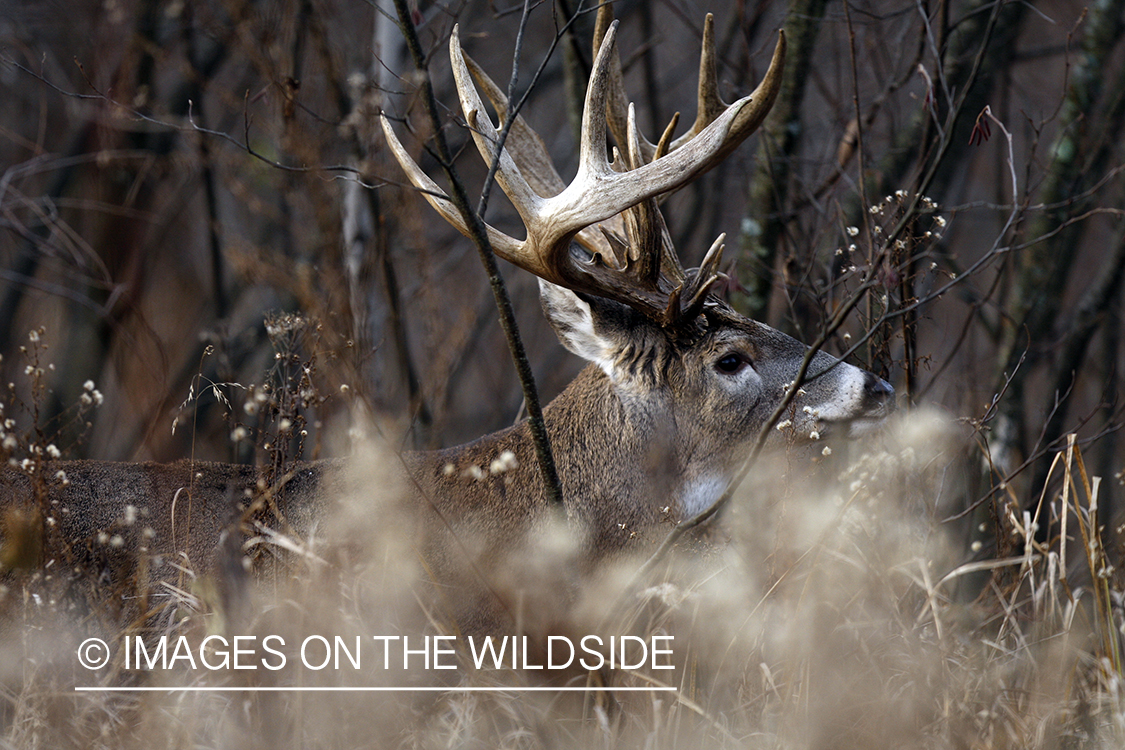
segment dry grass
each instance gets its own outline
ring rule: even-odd
[[[1032,518],[998,502],[999,548],[1012,551],[1004,560],[966,552],[941,520],[940,502],[955,494],[966,463],[951,458],[962,438],[940,417],[915,414],[898,419],[876,450],[852,457],[805,472],[790,471],[784,483],[762,476],[746,488],[721,527],[664,560],[650,581],[633,580],[641,557],[623,559],[564,591],[528,592],[528,601],[557,603],[527,612],[527,626],[550,620],[555,634],[671,635],[674,668],[556,672],[552,684],[599,687],[670,685],[675,692],[591,693],[521,692],[520,687],[542,685],[542,671],[475,669],[462,633],[449,670],[421,669],[417,655],[410,669],[385,667],[372,635],[433,636],[441,606],[414,547],[393,454],[369,448],[352,490],[343,491],[332,518],[310,540],[261,537],[257,542],[285,549],[285,561],[267,579],[249,583],[225,608],[219,592],[232,582],[189,575],[184,589],[148,592],[165,603],[160,617],[123,624],[108,600],[45,570],[10,576],[4,590],[0,652],[5,747],[107,747],[296,747],[981,748],[1120,747],[1125,739],[1125,717],[1120,692],[1122,598],[1095,520],[1098,481],[1086,475],[1077,446],[1060,455],[1055,469],[1064,489],[1045,497],[1042,512],[1065,518],[1066,537],[1037,543]],[[183,636],[195,647],[207,636],[283,637],[289,661],[283,670],[192,669],[184,660],[167,670],[123,669],[123,637]],[[74,693],[74,686],[280,687],[445,686],[441,692],[224,692]],[[316,670],[299,665],[296,644],[313,634],[362,641],[363,662]],[[110,667],[90,672],[77,665],[77,644],[90,635],[107,639],[115,655]],[[553,567],[570,556],[569,539],[550,534],[549,550],[527,564],[559,579]]]

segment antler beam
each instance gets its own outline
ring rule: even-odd
[[[488,225],[488,238],[499,256],[549,282],[580,292],[617,300],[668,326],[681,317],[685,275],[669,243],[654,198],[682,187],[716,165],[760,124],[780,85],[784,38],[780,37],[769,72],[756,92],[729,105],[720,105],[715,82],[713,43],[705,33],[700,92],[701,111],[691,132],[673,142],[668,153],[661,153],[638,133],[631,105],[625,117],[625,131],[614,135],[627,153],[611,162],[606,154],[607,100],[612,97],[614,111],[624,101],[615,44],[617,21],[612,21],[604,31],[585,98],[577,175],[567,186],[554,169],[539,137],[517,116],[504,147],[474,84],[475,77],[503,120],[509,116],[509,102],[491,80],[462,51],[456,26],[450,38],[451,62],[463,111],[479,152],[487,162],[497,161],[496,179],[522,218],[528,235],[522,242]],[[448,222],[467,235],[465,222],[444,192],[421,170],[398,141],[385,114],[380,119],[392,152],[413,184]],[[701,286],[692,282],[689,297],[697,300],[711,281]],[[709,277],[717,264],[719,248],[708,254]],[[575,240],[589,251],[589,258],[570,250]],[[619,233],[624,219],[626,242],[608,239]],[[603,222],[619,216],[609,228]]]

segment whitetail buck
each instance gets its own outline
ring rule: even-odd
[[[653,145],[640,138],[622,90],[612,26],[601,16],[597,57],[586,97],[578,174],[567,186],[552,167],[541,139],[518,117],[502,150],[473,81],[479,84],[503,119],[509,104],[496,86],[462,52],[455,29],[449,46],[459,95],[475,143],[486,161],[499,160],[497,180],[526,224],[527,238],[521,241],[487,228],[496,254],[539,277],[544,311],[566,347],[591,363],[543,412],[564,496],[566,522],[581,540],[583,559],[590,565],[668,522],[684,520],[708,508],[724,491],[753,442],[793,382],[809,349],[786,335],[738,314],[709,291],[717,276],[723,238],[716,241],[698,269],[684,270],[671,246],[656,200],[712,168],[758,127],[773,102],[780,82],[785,40],[781,39],[763,83],[752,94],[727,107],[718,97],[710,19],[705,28],[697,120],[685,136]],[[108,569],[131,564],[137,547],[164,553],[164,565],[210,566],[222,531],[246,525],[247,490],[261,498],[256,511],[275,525],[280,517],[300,534],[310,529],[325,508],[340,462],[302,464],[286,477],[281,491],[262,493],[254,467],[204,463],[126,464],[87,461],[49,464],[38,483],[13,470],[4,474],[3,501],[9,508],[33,503],[51,555],[58,544]],[[460,447],[405,456],[425,531],[417,547],[438,576],[470,568],[489,576],[553,516],[526,422]],[[809,441],[815,432],[859,432],[876,424],[893,409],[893,390],[884,380],[818,352],[787,417],[788,428],[770,434]],[[443,217],[465,233],[467,227],[442,191],[410,158],[384,116],[386,140],[410,179]],[[607,120],[620,149],[610,161],[605,148]],[[8,550],[8,563],[21,557],[19,549]]]

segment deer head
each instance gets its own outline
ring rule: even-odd
[[[498,130],[486,114],[478,85],[504,122],[509,116],[509,102],[499,88],[463,51],[455,28],[450,41],[451,62],[466,122],[485,162],[497,162],[496,179],[525,223],[527,237],[520,241],[489,226],[486,231],[496,254],[539,277],[543,307],[564,346],[593,364],[561,397],[555,409],[582,423],[583,438],[557,440],[561,474],[584,475],[599,463],[601,476],[589,481],[608,497],[620,489],[615,478],[635,473],[631,465],[665,467],[655,485],[666,487],[682,517],[701,511],[722,492],[740,458],[795,379],[808,347],[768,327],[740,315],[710,291],[718,276],[724,237],[715,240],[698,269],[684,269],[673,248],[656,201],[714,167],[762,123],[779,90],[785,46],[782,35],[765,78],[753,93],[727,106],[718,97],[711,16],[705,23],[697,118],[687,134],[672,140],[675,117],[655,146],[639,134],[632,105],[626,105],[615,47],[616,27],[605,4],[599,12],[595,63],[584,103],[578,172],[569,186],[559,177],[539,136],[517,116],[501,149]],[[893,389],[881,379],[818,352],[785,425],[807,441],[839,426],[854,434],[876,423],[893,409]],[[469,227],[445,194],[411,159],[384,115],[381,121],[390,147],[411,181],[443,217],[466,235]],[[605,146],[607,126],[618,144],[611,160]],[[654,488],[654,482],[636,476],[630,485]],[[580,454],[592,442],[600,444],[589,456]]]

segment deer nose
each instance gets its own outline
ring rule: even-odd
[[[888,404],[893,404],[894,394],[894,388],[887,382],[868,372],[865,376],[864,390],[867,397],[879,405]]]

